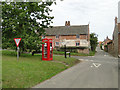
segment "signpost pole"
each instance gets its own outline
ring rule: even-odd
[[[65,58],[67,58],[66,55],[66,45],[64,45],[65,49]]]
[[[19,60],[19,45],[17,48],[17,60]]]

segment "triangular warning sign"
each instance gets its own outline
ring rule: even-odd
[[[21,38],[14,38],[14,40],[16,44],[17,48],[18,47],[21,40]]]

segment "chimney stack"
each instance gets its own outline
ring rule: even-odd
[[[115,17],[115,26],[117,23],[117,17]]]
[[[70,26],[70,21],[68,21],[68,26]]]
[[[109,39],[107,35],[106,39],[108,40]]]
[[[65,21],[65,26],[70,26],[70,21]]]
[[[66,22],[68,21],[65,21],[65,25],[66,27],[68,23]]]

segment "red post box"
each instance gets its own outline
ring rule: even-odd
[[[45,44],[42,44],[42,60],[44,60],[48,61],[53,60],[53,50],[52,43],[52,39],[48,39],[46,38],[41,41]]]

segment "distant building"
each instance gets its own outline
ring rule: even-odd
[[[108,52],[114,56],[119,57],[120,57],[120,2],[119,0],[118,7],[118,17],[119,18],[115,17],[115,25],[113,33],[113,40],[111,42],[107,43],[108,48]]]
[[[100,41],[99,41],[99,46],[104,42]]]
[[[107,48],[108,43],[109,43],[113,40],[109,39],[108,35],[104,41],[103,42],[103,46],[105,46],[101,48],[105,49],[103,50],[108,52],[108,46]]]
[[[119,46],[118,51],[118,55],[120,58],[120,2],[119,0],[118,8],[119,12],[118,10],[118,48]]]
[[[70,25],[70,21],[66,21],[65,24],[65,26],[58,26],[51,28],[47,28],[46,31],[46,36],[43,36],[43,38],[49,38],[53,39],[53,48],[64,47],[65,44],[67,48],[68,47],[72,47],[70,48],[77,47],[77,52],[82,53],[89,53],[90,41],[90,36],[89,32],[90,33],[89,29],[89,25],[74,25],[76,26]]]
[[[118,50],[119,46],[118,48],[119,42],[119,38],[118,40],[119,33],[118,35],[119,30],[118,32],[118,26],[117,17],[115,17],[115,26],[113,34],[113,54],[114,56],[118,56],[118,52],[119,48]]]
[[[108,35],[104,41],[104,46],[108,44],[106,43],[108,43],[112,40],[110,39],[109,39]]]
[[[116,22],[118,21],[117,17],[115,17],[115,27],[113,33],[113,39],[111,44],[110,42],[111,45],[109,46],[113,46],[108,48],[112,48],[110,50],[112,51],[110,53],[113,55],[118,57],[119,55],[120,57],[120,23]]]

